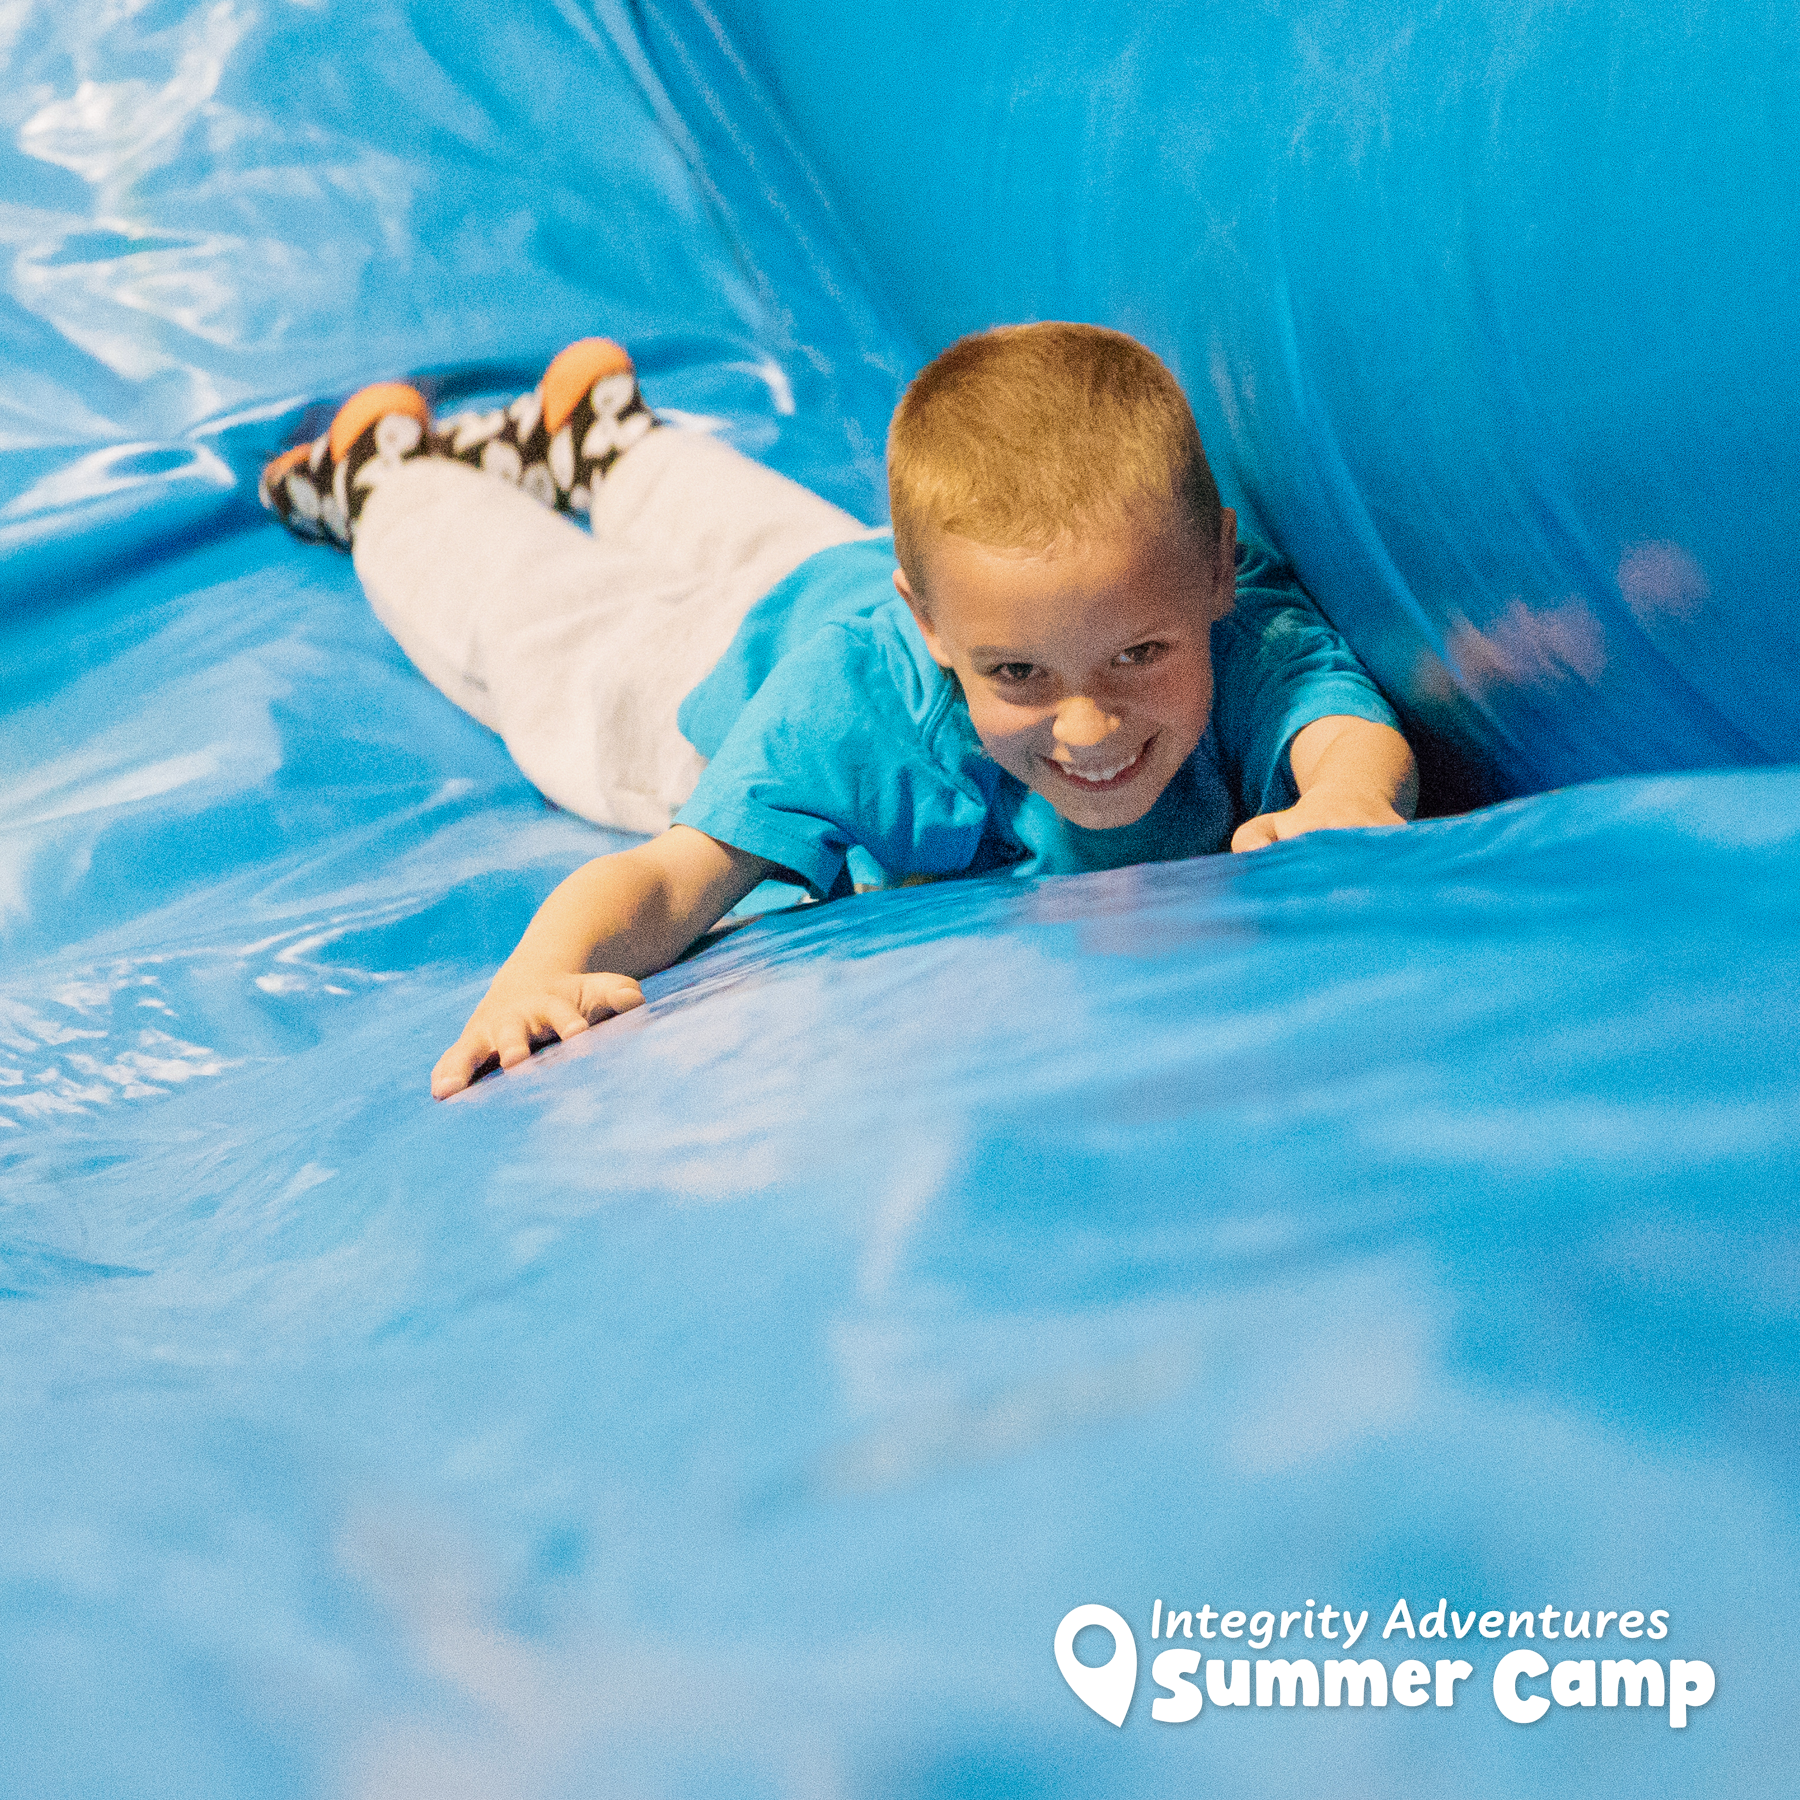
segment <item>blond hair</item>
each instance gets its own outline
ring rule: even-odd
[[[1220,500],[1188,402],[1171,372],[1149,349],[1124,333],[1090,325],[1046,322],[996,328],[963,338],[935,358],[910,384],[894,416],[888,437],[888,474],[897,559],[917,591],[923,592],[922,554],[932,534],[950,533],[989,547],[1045,552],[1086,531],[1115,529],[1175,505],[1190,518],[1207,548],[1219,538]]]

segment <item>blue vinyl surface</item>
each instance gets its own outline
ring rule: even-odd
[[[1800,1411],[1800,777],[1794,693],[1794,22],[1778,10],[1146,8],[1130,18],[1044,9],[601,6],[165,1],[0,13],[0,553],[0,1793],[6,1796],[779,1796],[796,1800],[1340,1793],[1473,1800],[1786,1794],[1795,1785]],[[424,1078],[545,892],[614,837],[546,807],[491,737],[424,684],[366,609],[346,559],[295,544],[254,509],[255,468],[363,379],[415,371],[445,398],[523,386],[564,339],[606,329],[638,350],[647,390],[873,520],[886,412],[919,359],[965,327],[1028,313],[1101,317],[1145,334],[1180,368],[1231,493],[1293,557],[1421,733],[1437,804],[1502,799],[1466,816],[1092,878],[949,883],[769,915],[647,985],[649,1007],[441,1107]],[[1151,1719],[1160,1610],[1366,1609],[1357,1657],[1470,1660],[1454,1708],[1205,1709],[1184,1726]],[[1489,1680],[1513,1639],[1381,1637],[1400,1597],[1412,1611],[1666,1610],[1669,1634],[1628,1654],[1709,1662],[1718,1688],[1682,1731],[1648,1705],[1502,1719]],[[1094,1601],[1130,1622],[1140,1667],[1122,1730],[1080,1704],[1051,1652],[1058,1621]]]
[[[1225,492],[1277,542],[1425,740],[1440,804],[1616,774],[1800,760],[1792,407],[1800,382],[1800,161],[1779,149],[1800,135],[1800,13],[1756,0],[1545,5],[1529,0],[1274,1],[1178,0],[1102,8],[1060,0],[939,0],[844,9],[828,0],[722,0],[876,269],[881,289],[928,351],[999,319],[1066,316],[1120,325],[1149,341],[1182,376]]]

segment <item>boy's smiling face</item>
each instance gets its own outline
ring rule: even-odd
[[[1105,830],[1132,824],[1146,814],[1204,735],[1212,702],[1211,626],[1230,610],[1235,590],[1235,515],[1225,509],[1217,542],[1206,545],[1185,515],[1166,514],[1141,525],[1088,535],[1049,554],[999,549],[941,532],[930,540],[921,595],[898,570],[894,582],[912,610],[933,659],[958,677],[986,754],[1080,827]]]

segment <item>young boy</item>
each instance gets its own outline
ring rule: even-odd
[[[860,885],[1000,870],[1048,874],[1254,847],[1316,829],[1401,824],[1416,804],[1416,765],[1391,711],[1353,655],[1266,550],[1237,543],[1180,386],[1152,353],[1122,333],[1046,323],[964,338],[914,379],[888,438],[893,542],[699,432],[655,428],[624,352],[600,339],[570,347],[512,408],[433,427],[417,391],[394,384],[354,396],[324,438],[269,465],[263,498],[303,534],[354,542],[358,571],[377,611],[430,679],[500,733],[540,788],[588,817],[660,835],[582,866],[549,896],[431,1079],[437,1098],[643,1001],[638,979],[668,965],[765,878],[788,879],[828,898]],[[540,506],[591,514],[591,537]]]

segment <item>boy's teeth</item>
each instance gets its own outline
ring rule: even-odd
[[[1068,773],[1081,780],[1093,783],[1100,783],[1114,778],[1137,760],[1135,755],[1112,767],[1099,770],[1081,770],[1069,765],[1064,765]]]

